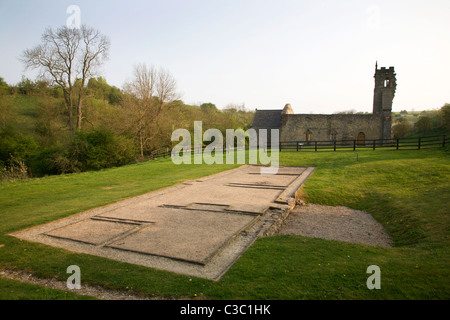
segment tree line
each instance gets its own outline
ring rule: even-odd
[[[403,110],[399,113],[395,114],[393,118],[393,133],[395,138],[403,138],[412,135],[427,135],[434,132],[437,134],[444,134],[450,132],[450,104],[446,103],[439,110],[423,111],[419,113],[410,112]]]
[[[143,160],[154,150],[172,147],[171,135],[174,129],[183,128],[193,131],[194,121],[203,121],[203,129],[216,128],[225,133],[226,129],[248,129],[254,114],[243,106],[231,104],[220,110],[212,102],[199,105],[187,105],[180,99],[175,78],[168,69],[139,64],[134,67],[132,80],[120,88],[110,85],[99,73],[99,68],[108,58],[110,43],[109,38],[92,28],[83,25],[79,30],[62,27],[55,30],[49,28],[43,33],[40,44],[33,48],[25,50],[20,58],[26,68],[39,70],[39,76],[35,81],[24,77],[18,84],[8,84],[0,77],[0,178],[10,178],[76,172],[106,168]]]

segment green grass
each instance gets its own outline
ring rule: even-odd
[[[90,300],[93,298],[91,297],[74,294],[72,291],[65,291],[48,288],[43,286],[20,282],[21,281],[0,278],[0,300]]]
[[[75,264],[80,266],[82,282],[120,289],[131,289],[151,295],[167,297],[192,297],[200,295],[213,299],[450,299],[449,219],[448,196],[450,189],[450,163],[448,154],[439,150],[401,151],[358,151],[358,162],[355,152],[281,152],[281,165],[317,166],[316,170],[301,189],[307,202],[329,205],[342,205],[370,212],[386,229],[393,238],[395,248],[386,248],[295,236],[277,236],[258,239],[218,282],[133,265],[20,240],[6,234],[67,216],[88,209],[206,175],[233,168],[238,165],[174,165],[169,159],[131,165],[102,171],[0,183],[0,245],[0,268],[9,268],[29,271],[41,277],[58,277],[63,280],[67,279],[66,267]],[[35,289],[1,280],[0,285],[0,298],[34,299],[41,294]],[[367,275],[366,270],[369,265],[378,265],[381,270],[381,290],[369,290],[366,286]],[[42,293],[43,299],[60,299],[62,293]],[[14,296],[10,291],[21,292]]]

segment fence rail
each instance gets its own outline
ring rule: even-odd
[[[154,160],[160,158],[170,158],[171,156],[171,152],[172,152],[170,148],[163,148],[151,152],[150,155],[150,159]],[[198,154],[202,153],[203,149],[207,146],[197,147],[192,146],[190,150],[191,153],[194,154]]]
[[[158,158],[164,158],[169,157],[171,156],[171,152],[170,148],[162,148],[164,149],[159,149],[151,152],[150,155],[150,159],[154,160]]]
[[[294,151],[301,152],[326,150],[330,151],[345,150],[354,150],[370,149],[375,150],[381,148],[395,150],[416,150],[438,148],[444,147],[450,143],[450,140],[444,135],[435,136],[411,138],[364,140],[366,141],[352,140],[328,141],[298,141],[280,142],[279,147],[279,151]],[[171,157],[171,148],[163,148],[151,152],[150,159],[167,158]],[[206,146],[191,148],[191,154],[197,154],[201,153]],[[226,151],[230,149],[224,146],[222,151]],[[240,148],[234,147],[233,150],[240,150]],[[266,149],[271,150],[270,146]]]
[[[353,150],[362,149],[371,149],[375,150],[379,148],[389,148],[395,150],[415,150],[437,148],[448,146],[449,139],[444,135],[438,135],[440,136],[435,136],[411,138],[387,139],[365,140],[364,141],[358,140],[323,141],[296,141],[280,142],[280,150],[291,151],[310,151],[329,150],[336,151],[339,149]]]

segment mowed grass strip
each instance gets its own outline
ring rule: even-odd
[[[450,298],[448,196],[450,189],[450,163],[448,154],[439,150],[403,151],[368,151],[352,152],[321,152],[315,153],[281,152],[281,165],[316,166],[316,170],[301,189],[307,202],[329,205],[343,205],[370,212],[386,229],[393,238],[395,248],[386,248],[295,236],[277,236],[259,239],[232,267],[220,281],[210,281],[142,267],[19,240],[6,235],[11,232],[67,216],[88,209],[206,175],[233,168],[238,165],[175,165],[169,160],[160,160],[96,172],[83,173],[4,183],[0,184],[0,245],[0,267],[27,270],[39,276],[67,279],[66,267],[74,264],[80,266],[83,282],[119,289],[130,289],[152,295],[170,298],[203,296],[214,299],[446,299]],[[381,290],[369,290],[366,285],[367,269],[371,265],[379,265],[381,272]],[[30,291],[30,298],[36,297]]]

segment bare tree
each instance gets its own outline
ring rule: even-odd
[[[141,158],[143,158],[144,152],[144,146],[148,138],[148,134],[149,120],[152,110],[155,83],[156,81],[156,72],[153,66],[149,68],[144,64],[139,64],[134,67],[134,77],[133,81],[125,85],[125,91],[128,95],[125,100],[126,107],[131,113],[132,120],[131,125],[133,130],[137,135],[138,142],[140,147],[140,152]]]
[[[97,30],[88,27],[83,25],[80,31],[80,48],[79,61],[78,61],[80,68],[78,71],[81,81],[81,85],[79,89],[77,109],[77,129],[81,131],[81,125],[83,117],[82,114],[82,104],[84,93],[84,89],[87,79],[95,76],[98,68],[108,57],[110,42],[108,38]]]
[[[125,91],[128,95],[125,104],[132,115],[132,129],[136,133],[140,148],[140,155],[142,159],[144,155],[144,149],[148,142],[152,137],[152,131],[156,130],[156,124],[166,103],[173,101],[177,98],[176,87],[176,81],[169,71],[163,69],[157,70],[154,66],[148,67],[144,64],[140,64],[134,67],[134,79],[129,83],[125,85]]]
[[[34,48],[25,50],[20,59],[25,65],[27,69],[39,69],[41,76],[50,76],[51,80],[61,88],[64,94],[65,104],[68,114],[68,124],[71,132],[75,132],[74,121],[74,86],[76,78],[81,79],[81,85],[78,96],[77,115],[77,129],[81,129],[83,88],[87,77],[93,76],[98,66],[107,58],[110,45],[108,38],[102,35],[97,31],[84,25],[79,29],[72,29],[64,26],[59,28],[55,31],[48,27],[44,32],[41,39],[41,43]]]
[[[174,78],[170,72],[166,69],[161,68],[157,74],[156,92],[159,103],[158,108],[155,115],[154,121],[157,121],[161,113],[163,107],[166,103],[174,100],[178,98],[178,95],[176,91],[176,82]]]

